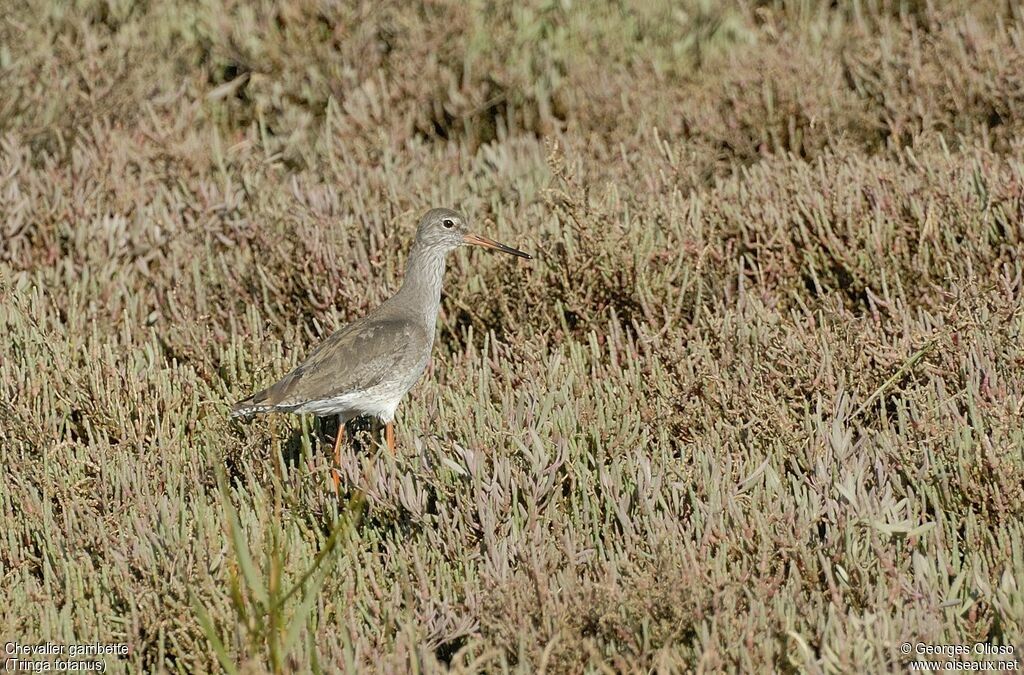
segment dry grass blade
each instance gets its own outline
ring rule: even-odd
[[[854,412],[851,416],[852,419],[858,417],[895,384],[912,371],[916,366],[938,343],[937,339],[933,338],[908,358],[895,373],[874,391]]]

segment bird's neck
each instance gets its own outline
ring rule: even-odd
[[[446,268],[446,256],[444,251],[414,245],[409,258],[403,284],[397,295],[412,308],[421,311],[424,319],[431,329],[435,324],[440,305],[440,300],[443,276]]]

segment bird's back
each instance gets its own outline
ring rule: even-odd
[[[272,411],[307,412],[318,414],[344,414],[346,409],[359,404],[360,398],[397,397],[403,396],[422,373],[430,354],[433,338],[433,326],[428,326],[417,317],[390,310],[387,303],[373,313],[338,330],[317,347],[304,361],[275,384],[234,405],[231,412],[234,417]],[[370,414],[355,409],[352,414]]]

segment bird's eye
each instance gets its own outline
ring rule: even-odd
[[[444,227],[447,229],[451,229],[453,228],[455,224],[453,220],[448,218],[447,218],[442,221],[443,228]]]

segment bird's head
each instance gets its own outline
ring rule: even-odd
[[[469,244],[500,251],[530,260],[530,255],[517,249],[501,244],[481,235],[470,232],[465,216],[454,210],[443,208],[436,208],[427,212],[421,219],[416,232],[417,245],[427,249],[441,250],[445,254],[462,245]]]

